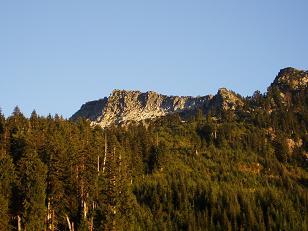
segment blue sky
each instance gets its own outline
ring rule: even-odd
[[[58,113],[69,118],[84,102],[108,96],[113,89],[138,89],[142,91],[152,90],[171,95],[196,95],[216,94],[218,87],[226,87],[236,91],[245,96],[250,95],[257,89],[264,92],[281,68],[291,66],[301,69],[308,69],[308,0],[302,0],[228,0],[223,1],[179,0],[116,0],[112,1],[96,0],[83,1],[75,0],[54,0],[50,1],[34,0],[20,1],[0,0],[0,106],[5,115],[9,116],[17,104],[27,117],[34,108],[41,115]]]

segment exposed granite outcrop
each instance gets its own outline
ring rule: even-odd
[[[75,120],[79,117],[85,118],[91,120],[93,124],[96,124],[105,127],[115,124],[125,123],[131,121],[140,121],[148,119],[152,119],[176,112],[180,112],[186,110],[190,110],[201,107],[205,107],[209,105],[212,98],[212,96],[195,97],[185,96],[168,96],[156,93],[157,92],[150,91],[143,93],[139,91],[114,90],[109,97],[96,101],[92,101],[85,104],[70,119]]]
[[[102,113],[105,107],[107,102],[108,102],[108,98],[106,96],[105,98],[93,101],[88,102],[82,105],[80,109],[70,118],[73,120],[75,120],[79,118],[79,117],[88,119],[92,121],[95,121]]]
[[[143,121],[149,119],[153,119],[173,113],[194,111],[196,109],[200,109],[206,112],[212,111],[231,110],[235,111],[244,106],[245,99],[236,93],[225,88],[220,88],[215,96],[208,95],[200,97],[182,96],[167,96],[151,91],[143,93],[139,91],[114,90],[108,98],[101,99],[96,101],[92,101],[82,105],[81,109],[74,114],[70,119],[75,120],[80,117],[90,120],[93,125],[98,125],[102,127],[107,127],[111,125],[127,124],[133,121]],[[278,89],[281,99],[281,103],[287,104],[290,92],[307,91],[308,76],[308,72],[299,70],[292,68],[286,68],[281,70],[269,88],[268,93],[274,89]]]
[[[219,92],[214,96],[212,106],[216,108],[216,109],[227,110],[235,110],[239,107],[243,106],[244,103],[243,102],[240,96],[233,92],[225,88],[221,88],[217,91]]]
[[[270,88],[274,87],[274,86],[278,87],[280,91],[284,93],[287,91],[294,91],[306,89],[308,84],[308,71],[299,70],[291,67],[281,69],[271,86]]]

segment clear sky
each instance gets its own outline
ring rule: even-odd
[[[108,96],[113,89],[137,89],[143,91],[151,90],[170,95],[197,95],[216,94],[218,87],[227,87],[245,96],[250,95],[257,89],[264,92],[281,68],[291,66],[301,69],[308,69],[308,0],[153,0],[44,0],[28,0],[24,1],[0,0],[0,106],[5,115],[9,116],[17,104],[27,117],[34,108],[41,115],[58,113],[66,117],[72,115],[84,102]]]

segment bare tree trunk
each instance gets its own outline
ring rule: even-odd
[[[86,221],[87,218],[88,208],[87,204],[83,199],[83,212],[84,218]]]
[[[21,228],[21,218],[18,214],[17,218],[18,226],[18,231],[19,231],[23,230]]]
[[[89,231],[93,231],[93,217],[92,217],[89,223]]]
[[[67,214],[66,217],[66,218],[68,225],[70,231],[74,231],[74,223],[72,222],[70,222],[70,220]]]
[[[98,154],[97,159],[97,171],[99,174],[100,170],[100,157]]]
[[[81,206],[83,210],[83,214],[84,220],[87,220],[88,208],[87,202],[86,201],[89,196],[85,191],[84,181],[82,177],[81,179]],[[82,171],[83,173],[85,168],[84,164],[83,162],[81,167]]]
[[[47,209],[47,230],[55,231],[54,230],[54,210],[52,208],[51,204],[50,200],[51,202],[50,198],[48,198]]]
[[[107,153],[107,135],[105,132],[105,151],[103,163],[103,173],[104,173],[106,165]]]
[[[52,210],[52,220],[51,227],[51,231],[54,231],[55,229],[55,210]]]

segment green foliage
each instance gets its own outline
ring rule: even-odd
[[[35,230],[42,230],[44,227],[45,205],[45,201],[46,193],[45,195],[46,185],[46,177],[47,169],[45,165],[43,164],[35,150],[28,148],[23,157],[19,161],[17,165],[18,167],[18,173],[20,181],[18,187],[21,199],[21,205],[22,203],[21,211],[24,229]]]
[[[185,120],[178,114],[167,116],[154,121],[149,121],[146,127],[136,124],[125,128],[117,127],[102,130],[98,127],[91,127],[89,122],[82,120],[72,122],[57,116],[40,117],[34,111],[30,119],[26,119],[17,107],[10,118],[0,117],[0,230],[16,230],[18,223],[16,218],[20,216],[22,228],[29,230],[67,230],[74,225],[75,230],[248,230],[307,230],[308,189],[307,154],[307,95],[300,92],[290,95],[290,104],[282,103],[278,90],[273,88],[266,96],[257,92],[251,99],[244,100],[243,110],[204,114],[202,109],[196,111],[194,115]]]
[[[11,187],[15,180],[15,171],[14,166],[10,157],[3,152],[1,149],[0,154],[0,209],[0,230],[8,230],[9,228],[9,221],[10,217],[9,216],[9,203],[12,196],[12,192]]]

